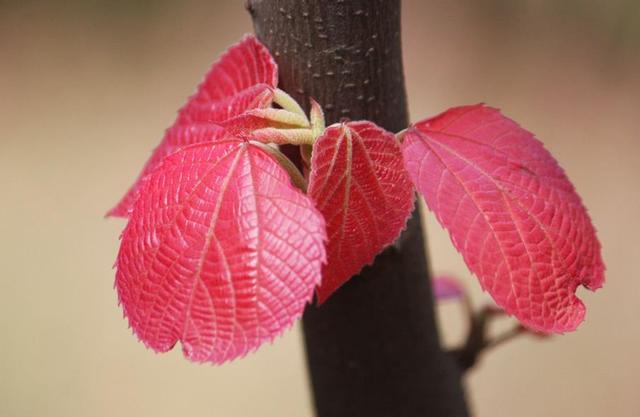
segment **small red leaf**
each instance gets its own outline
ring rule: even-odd
[[[136,204],[123,235],[117,262],[116,287],[126,316],[135,333],[148,347],[161,352],[171,349],[177,341],[182,341],[184,355],[195,361],[221,363],[244,355],[280,334],[299,318],[321,277],[321,266],[325,259],[325,237],[324,220],[309,198],[292,186],[287,173],[264,151],[244,141],[228,140],[219,142],[193,145],[168,156],[156,170],[145,178]]]
[[[367,121],[359,121],[330,126],[317,140],[313,147],[312,167],[308,192],[325,218],[327,225],[328,244],[327,249],[328,262],[323,269],[323,282],[317,292],[319,304],[323,302],[348,279],[374,260],[375,256],[398,237],[404,227],[413,207],[413,188],[404,169],[400,149],[394,135]]]
[[[139,183],[146,174],[150,173],[164,157],[184,146],[200,142],[214,141],[226,136],[223,128],[211,125],[214,123],[232,126],[244,123],[241,115],[248,110],[261,109],[270,106],[273,96],[273,89],[277,84],[277,67],[268,50],[252,35],[248,35],[238,43],[229,48],[213,66],[196,92],[179,112],[178,119],[169,130],[146,164],[138,178],[118,204],[108,212],[106,216],[127,217],[136,200]],[[244,127],[240,126],[233,129],[243,131],[247,130],[250,126]],[[234,122],[227,119],[239,119]]]
[[[433,291],[435,299],[440,300],[444,300],[459,299],[465,297],[465,289],[461,281],[457,278],[452,276],[443,275],[441,276],[434,276],[432,280]]]
[[[442,225],[449,230],[453,242],[472,272],[477,275],[483,288],[488,291],[499,305],[526,325],[537,331],[562,332],[574,330],[583,320],[586,306],[574,295],[579,284],[595,290],[604,282],[604,268],[594,227],[573,186],[555,160],[535,137],[493,108],[476,105],[452,109],[434,118],[419,122],[407,130],[402,147],[406,167],[412,180]]]

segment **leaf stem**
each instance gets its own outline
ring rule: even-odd
[[[500,334],[486,342],[484,349],[487,350],[491,349],[517,337],[518,336],[528,332],[526,328],[518,324],[512,328]]]
[[[314,99],[310,99],[311,106],[310,107],[310,123],[314,139],[317,139],[324,132],[325,128],[325,120],[324,113],[320,105]]]
[[[248,111],[247,113],[265,119],[278,125],[284,125],[299,128],[310,128],[310,124],[308,118],[305,116],[301,116],[298,114],[289,110],[270,108],[258,109]]]
[[[305,144],[300,146],[300,153],[301,157],[306,169],[309,171],[311,170],[311,160],[313,148],[313,147],[314,146]]]
[[[259,148],[267,153],[276,160],[277,163],[287,171],[294,185],[305,193],[307,189],[307,182],[302,174],[291,160],[276,147],[260,142],[251,140],[249,143]]]
[[[312,145],[314,141],[314,137],[310,128],[283,128],[267,127],[252,131],[252,136],[259,141],[265,143],[300,145]]]
[[[287,110],[300,116],[307,120],[307,126],[309,121],[306,114],[302,108],[295,99],[281,89],[277,88],[274,91],[273,101],[285,110]]]

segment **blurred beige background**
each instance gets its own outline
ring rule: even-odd
[[[200,366],[183,360],[179,350],[156,356],[133,338],[115,301],[113,265],[123,220],[103,220],[103,214],[121,195],[213,59],[252,27],[240,1],[89,1],[43,2],[4,0],[0,5],[0,416],[155,416],[312,416],[299,328],[245,359],[222,367]],[[405,68],[412,114],[416,120],[454,105],[484,101],[501,108],[541,138],[565,168],[589,208],[603,243],[608,282],[598,294],[582,292],[588,306],[588,318],[578,332],[544,341],[523,337],[488,354],[467,377],[468,399],[477,416],[639,416],[640,279],[637,272],[640,253],[640,5],[636,0],[520,0],[413,1],[404,1]],[[486,300],[439,226],[427,214],[427,230],[434,271],[456,273],[467,281],[479,306]],[[446,342],[454,345],[464,331],[459,309],[449,304],[439,307]]]

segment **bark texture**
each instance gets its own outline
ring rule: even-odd
[[[318,417],[354,416],[434,416],[443,417],[468,415],[461,385],[460,371],[450,357],[442,351],[438,335],[419,214],[416,210],[398,243],[378,256],[375,262],[341,288],[322,307],[308,306],[304,318],[304,333],[315,406]],[[354,120],[368,119],[393,132],[404,129],[408,122],[402,61],[399,0],[248,0],[247,7],[252,16],[256,34],[270,49],[279,66],[281,88],[305,105],[312,96],[323,106],[328,124],[347,118]]]

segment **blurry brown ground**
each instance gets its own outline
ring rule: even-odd
[[[153,355],[132,337],[116,303],[112,269],[123,221],[101,219],[104,213],[120,196],[215,56],[252,27],[240,1],[138,2],[116,1],[5,2],[0,2],[0,416],[312,416],[299,329],[245,359],[223,367],[197,366],[182,359],[179,349],[164,355]],[[578,332],[546,341],[523,338],[491,353],[467,377],[469,401],[478,416],[639,416],[640,286],[636,262],[640,262],[640,9],[638,1],[517,0],[405,1],[404,14],[405,61],[411,112],[416,118],[434,114],[452,105],[484,101],[497,106],[538,135],[563,165],[581,193],[599,231],[608,268],[606,287],[595,295],[581,291],[588,306],[588,318]],[[427,214],[427,227],[434,270],[463,276],[479,304],[486,300],[439,226]],[[464,330],[458,308],[446,304],[440,310],[446,342],[455,344]]]

